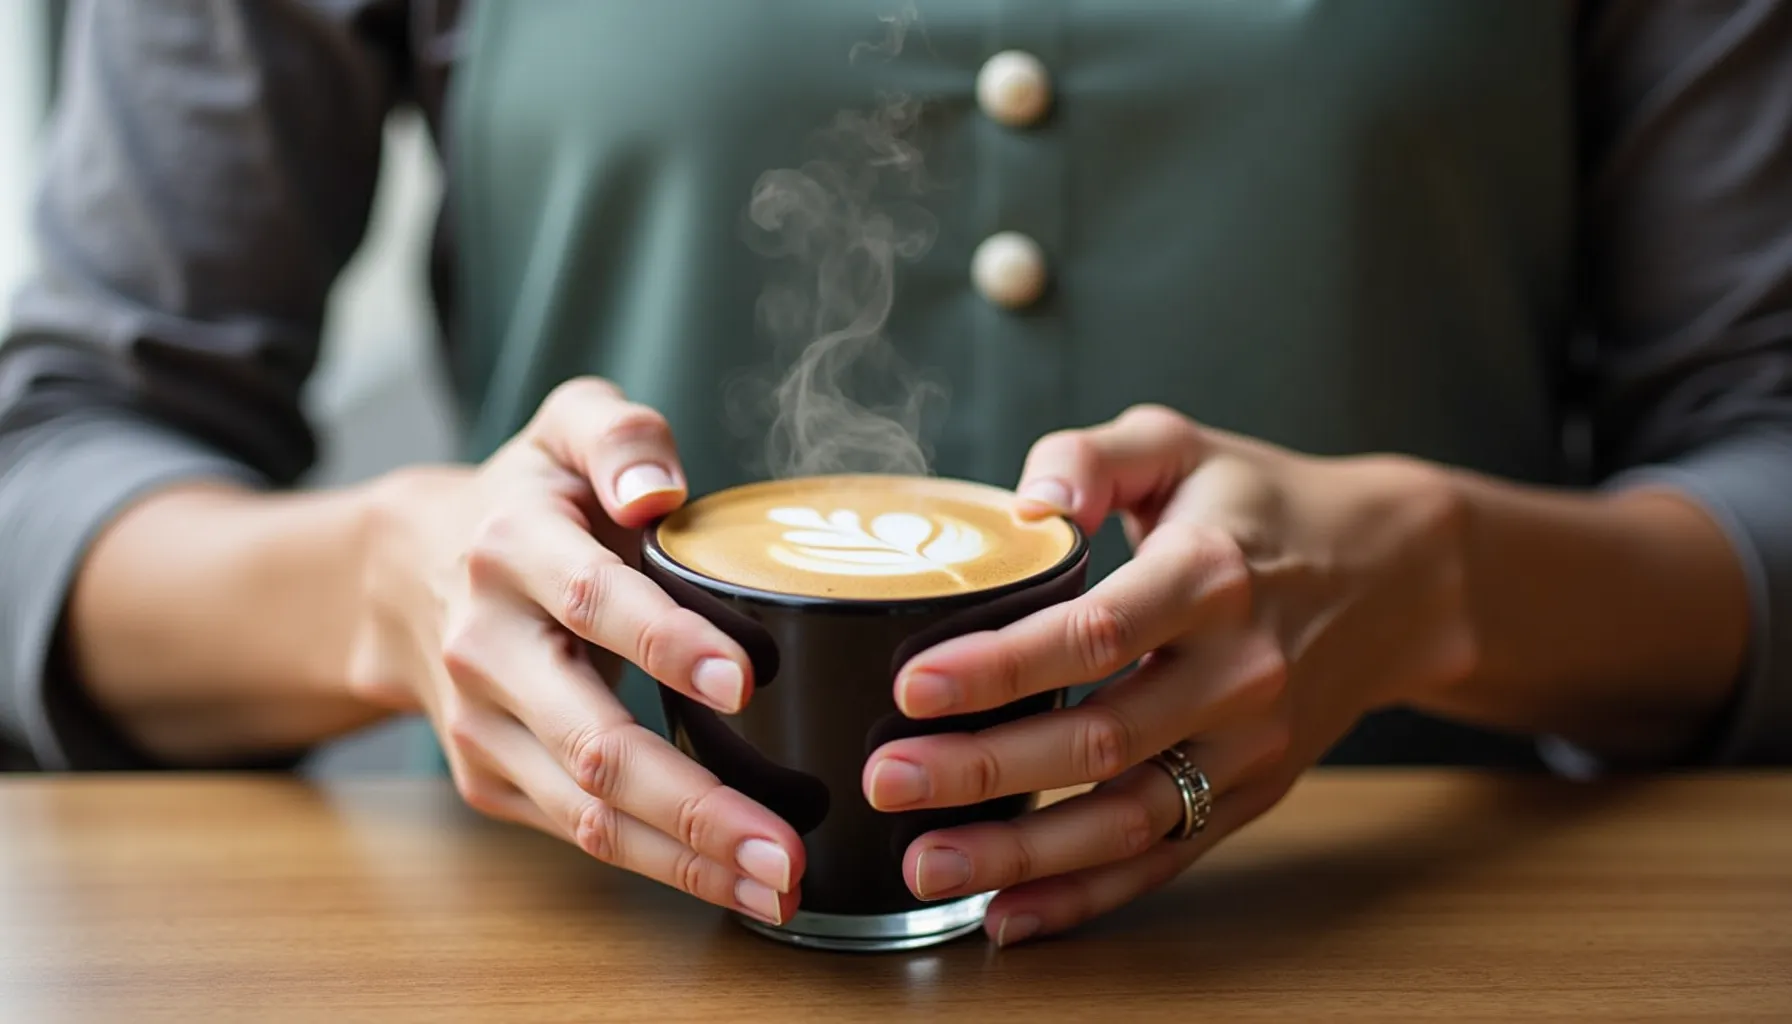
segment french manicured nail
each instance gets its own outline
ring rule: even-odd
[[[912,763],[893,758],[886,758],[873,767],[870,780],[870,801],[874,808],[882,810],[900,809],[922,801],[928,796],[930,788],[928,777],[923,769]]]
[[[949,894],[969,884],[972,877],[972,866],[968,859],[956,851],[948,849],[931,849],[922,852],[917,858],[915,871],[916,881],[916,895],[922,899],[930,899]]]
[[[743,703],[745,678],[740,667],[730,660],[719,658],[708,658],[699,662],[693,673],[692,685],[701,695],[718,708],[729,713],[739,711]]]
[[[789,893],[791,884],[791,860],[781,847],[764,839],[752,838],[741,843],[736,852],[737,865],[744,873],[779,893]]]
[[[617,501],[624,506],[631,505],[642,498],[653,494],[679,490],[679,486],[666,469],[656,464],[642,463],[623,470],[616,479],[615,486]]]
[[[906,677],[902,689],[902,709],[909,717],[927,717],[943,714],[951,710],[959,701],[957,684],[949,678],[929,672],[916,672]]]
[[[1026,501],[1066,514],[1072,512],[1073,496],[1068,485],[1062,481],[1054,479],[1042,479],[1029,482],[1020,489],[1019,496]]]
[[[1038,933],[1041,924],[1038,918],[1027,914],[1018,914],[1005,917],[998,927],[996,941],[997,947],[1004,947],[1022,942]]]
[[[737,903],[741,908],[773,925],[782,925],[781,910],[778,894],[763,884],[751,878],[741,878],[736,884],[734,892]]]

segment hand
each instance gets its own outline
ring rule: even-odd
[[[999,889],[985,927],[1000,944],[1059,931],[1119,906],[1167,881],[1222,839],[1275,805],[1295,780],[1368,711],[1464,676],[1475,653],[1464,612],[1459,508],[1438,470],[1390,456],[1320,460],[1202,427],[1169,410],[1142,406],[1101,427],[1046,437],[1032,450],[1021,483],[1024,515],[1063,512],[1090,531],[1118,511],[1136,550],[1133,559],[1079,598],[1002,629],[948,641],[911,659],[895,680],[896,701],[909,717],[926,718],[992,708],[1031,693],[1101,680],[1135,663],[1131,672],[1078,705],[979,733],[910,738],[884,745],[871,756],[863,779],[868,800],[883,810],[965,805],[1003,795],[1099,783],[1092,791],[1010,822],[961,827],[927,834],[910,845],[903,868],[912,891],[926,900]],[[1164,838],[1181,821],[1181,799],[1167,772],[1147,758],[1178,745],[1213,786],[1214,810],[1206,831],[1183,842]]]
[[[737,644],[702,617],[680,607],[632,566],[639,527],[683,503],[686,485],[666,420],[599,380],[579,380],[557,389],[528,426],[477,470],[402,473],[385,485],[368,582],[375,617],[358,640],[355,675],[364,696],[424,710],[438,733],[459,792],[474,809],[569,840],[594,857],[674,886],[705,900],[779,924],[795,909],[804,851],[795,831],[770,811],[728,787],[630,716],[605,682],[624,657],[670,688],[728,714],[740,710],[752,692],[751,662]],[[590,658],[587,642],[608,655]]]

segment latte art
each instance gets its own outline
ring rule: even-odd
[[[856,511],[837,509],[824,518],[815,508],[773,508],[767,515],[772,521],[793,528],[782,535],[782,543],[771,545],[768,554],[783,564],[816,572],[856,576],[896,576],[927,572],[944,572],[959,578],[950,566],[971,560],[984,551],[983,535],[968,523],[941,515],[938,522],[927,516],[909,512],[890,512],[875,517],[866,529]]]
[[[997,488],[959,481],[900,476],[844,475],[793,479],[746,486],[701,498],[661,523],[655,537],[668,557],[705,576],[747,587],[792,595],[857,599],[933,597],[996,588],[1056,567],[1076,546],[1075,530],[1060,520],[1025,522],[1013,515],[1013,495]]]

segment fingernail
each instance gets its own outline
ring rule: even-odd
[[[949,712],[958,702],[958,689],[956,684],[947,677],[928,672],[919,672],[908,675],[904,680],[902,688],[902,711],[911,718],[935,716]]]
[[[744,696],[744,675],[740,667],[730,660],[719,658],[706,658],[698,663],[693,673],[692,686],[714,706],[725,712],[732,713],[740,710]]]
[[[1018,493],[1025,501],[1040,505],[1059,513],[1068,514],[1072,512],[1073,496],[1070,487],[1058,479],[1039,479],[1025,484]]]
[[[927,773],[918,765],[893,758],[885,758],[873,767],[870,780],[870,800],[874,808],[884,810],[900,808],[920,802],[928,796],[930,788]]]
[[[1040,920],[1032,915],[1020,914],[1005,917],[999,925],[995,942],[999,948],[1025,941],[1036,934],[1040,928]]]
[[[737,903],[740,908],[773,925],[782,925],[781,908],[778,894],[765,885],[751,878],[742,878],[737,881],[734,892]]]
[[[743,841],[736,850],[737,866],[748,875],[779,893],[788,893],[791,885],[791,859],[780,846],[763,839],[754,838]]]
[[[917,898],[930,899],[949,894],[969,884],[972,877],[972,866],[968,859],[956,851],[948,849],[931,849],[922,852],[917,858],[915,873]]]
[[[624,506],[631,505],[642,498],[652,494],[679,490],[678,486],[668,471],[658,464],[644,463],[627,468],[618,475],[614,484],[618,502]]]

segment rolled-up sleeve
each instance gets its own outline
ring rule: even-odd
[[[392,18],[377,2],[275,0],[92,0],[71,9],[64,74],[50,127],[35,214],[36,271],[16,297],[0,353],[0,748],[48,770],[142,766],[142,761],[85,698],[59,643],[67,593],[92,540],[125,508],[156,489],[198,479],[272,488],[291,484],[314,459],[314,439],[301,411],[301,392],[315,363],[328,290],[362,238],[377,176],[381,128],[402,71],[380,41]]]
[[[1697,756],[1700,760],[1736,764],[1792,760],[1792,5],[1776,0],[1713,4],[1643,2],[1590,4],[1581,72],[1586,194],[1585,236],[1589,390],[1594,455],[1604,487],[1667,486],[1700,503],[1725,530],[1748,578],[1753,617],[1746,668],[1720,732]]]

